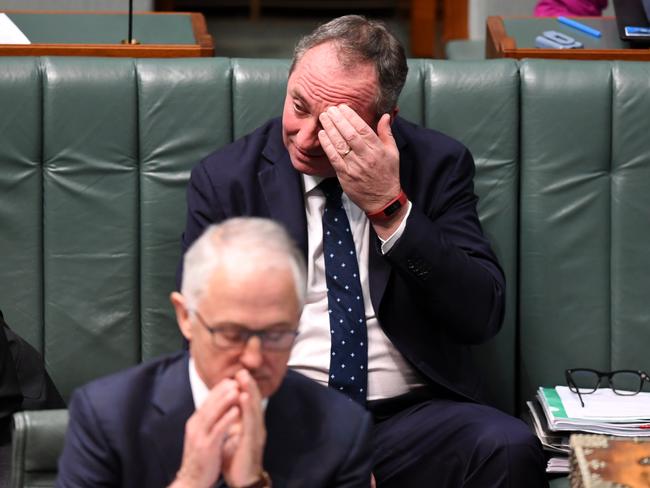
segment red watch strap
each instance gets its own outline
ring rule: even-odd
[[[399,210],[402,206],[406,205],[408,199],[406,195],[401,188],[399,194],[389,202],[381,209],[371,213],[366,214],[369,219],[375,219],[384,220],[388,219]]]

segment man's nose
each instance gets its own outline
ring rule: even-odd
[[[245,368],[249,370],[253,370],[258,368],[262,365],[263,359],[263,355],[262,342],[259,336],[253,335],[248,340],[245,345],[240,357],[240,361]]]
[[[297,135],[297,145],[304,151],[312,151],[320,148],[320,143],[318,137],[318,133],[321,128],[320,124],[317,118],[312,118],[304,122]]]

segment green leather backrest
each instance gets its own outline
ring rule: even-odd
[[[506,275],[506,314],[501,332],[488,343],[475,348],[480,371],[484,379],[488,401],[506,411],[514,412],[515,402],[516,369],[515,365],[517,293],[517,250],[519,121],[518,114],[519,78],[516,61],[508,60],[472,62],[427,61],[424,89],[425,107],[424,125],[441,131],[456,138],[468,146],[474,157],[476,166],[475,191],[479,197],[478,208],[480,220]]]
[[[521,191],[520,312],[522,397],[531,396],[537,385],[563,384],[565,368],[586,367],[606,370],[626,368],[650,370],[650,314],[650,142],[648,116],[650,112],[650,63],[534,61],[530,60],[521,65]]]
[[[174,270],[179,257],[179,239],[184,220],[184,191],[191,167],[211,150],[232,140],[231,79],[230,60],[221,59],[176,61],[82,58],[2,58],[0,72],[0,232],[0,302],[10,324],[44,354],[47,367],[65,397],[83,382],[179,347],[181,343],[167,298],[174,285]]]
[[[15,413],[13,417],[11,476],[10,488],[41,488],[53,486],[56,476],[58,459],[63,449],[65,433],[68,423],[68,411],[65,409],[55,410],[29,411]]]
[[[80,383],[179,347],[180,340],[168,301],[179,256],[179,240],[184,222],[184,192],[190,168],[209,152],[246,133],[282,110],[289,60],[215,59],[144,60],[81,58],[1,58],[0,63],[0,250],[0,302],[11,325],[44,353],[48,369],[66,397]],[[462,64],[411,59],[411,70],[400,104],[404,118],[444,131],[466,143],[475,155],[477,166],[476,184],[481,219],[506,272],[508,283],[508,309],[503,334],[478,352],[492,399],[505,410],[513,410],[515,377],[516,248],[518,123],[518,73],[515,61],[495,61]]]
[[[214,149],[231,141],[233,134],[231,89],[232,79],[229,59],[217,59],[153,60],[140,60],[133,64],[134,75],[131,82],[133,90],[137,90],[138,103],[133,108],[138,121],[139,159],[139,239],[136,243],[140,268],[133,271],[137,280],[132,289],[138,296],[140,323],[134,328],[141,341],[138,359],[147,359],[178,348],[182,341],[169,302],[169,294],[175,287],[175,268],[180,257],[180,236],[185,222],[185,189],[191,168],[203,157]]]

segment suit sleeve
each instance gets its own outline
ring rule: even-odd
[[[8,339],[5,333],[5,327],[9,328],[5,323],[0,310],[0,435],[3,427],[6,423],[7,426],[12,413],[20,409],[22,401],[22,396],[14,363],[13,355],[11,353]]]
[[[483,342],[497,333],[502,323],[505,304],[505,278],[487,239],[483,233],[476,210],[477,198],[473,191],[474,161],[468,150],[463,149],[459,154],[442,165],[444,170],[435,176],[440,180],[434,182],[420,195],[416,197],[403,234],[386,256],[409,291],[409,296],[413,303],[407,304],[425,315],[426,322],[445,328],[448,335],[460,343],[475,344]]]
[[[363,412],[356,433],[350,437],[352,440],[348,452],[343,454],[344,458],[341,464],[335,482],[331,485],[339,488],[368,488],[370,485],[372,466],[372,423],[370,415],[366,412]]]
[[[56,488],[107,487],[117,487],[121,486],[119,461],[115,452],[111,448],[91,403],[84,390],[78,390],[74,394],[69,407],[69,422],[66,434],[63,452],[59,460],[58,475],[56,483]]]

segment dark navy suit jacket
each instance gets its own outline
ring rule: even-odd
[[[57,487],[164,487],[173,481],[181,463],[185,423],[195,410],[188,375],[188,352],[183,352],[155,360],[95,381],[75,391],[70,406],[70,419],[63,452],[59,462]],[[264,456],[264,467],[270,474],[274,487],[369,487],[371,467],[371,422],[369,414],[345,397],[290,370],[278,390],[269,400],[265,416],[267,440]]]
[[[471,399],[480,399],[480,376],[475,370],[468,346],[483,342],[495,335],[502,323],[505,297],[505,281],[503,273],[482,231],[476,211],[477,198],[473,189],[474,164],[471,154],[462,144],[438,132],[417,126],[397,117],[391,127],[400,153],[400,181],[413,206],[404,233],[387,255],[382,255],[378,238],[372,231],[370,238],[369,275],[371,299],[383,330],[397,348],[431,384]],[[270,217],[284,224],[300,247],[307,253],[307,229],[301,175],[294,169],[282,141],[281,119],[273,119],[252,133],[211,154],[193,169],[187,195],[188,213],[183,240],[184,252],[208,225],[235,216],[253,216]]]

